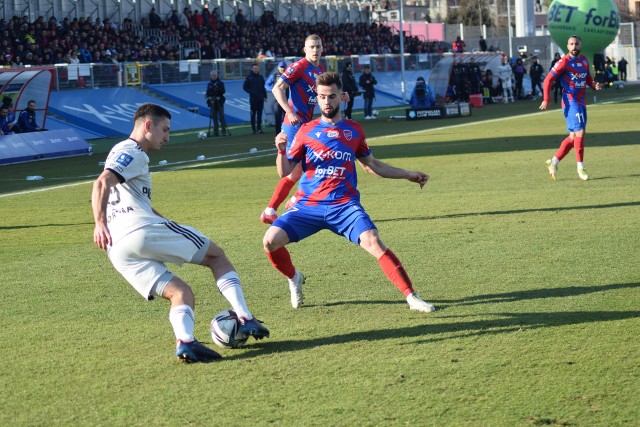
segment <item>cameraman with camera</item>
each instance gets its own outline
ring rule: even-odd
[[[224,111],[225,93],[225,87],[223,82],[219,79],[217,70],[212,70],[210,73],[210,81],[207,86],[206,95],[207,105],[211,108],[210,117],[210,125],[213,117],[214,127],[214,137],[219,137],[219,123],[222,129],[222,136],[231,135],[227,127]]]
[[[363,90],[364,104],[364,112],[366,120],[374,119],[378,112],[374,113],[373,106],[373,102],[375,95],[374,87],[377,83],[377,81],[371,73],[371,68],[369,65],[365,65],[363,74],[359,77],[359,84]]]
[[[343,72],[341,76],[342,86],[343,91],[349,94],[349,101],[347,101],[347,105],[344,111],[344,117],[348,119],[352,119],[352,111],[355,99],[355,97],[359,95],[358,85],[352,71],[352,66],[351,62],[347,62],[344,67]]]

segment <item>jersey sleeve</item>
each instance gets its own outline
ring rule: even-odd
[[[362,158],[371,155],[371,150],[366,141],[365,133],[360,124],[354,122],[354,129],[359,135],[359,143],[355,150],[355,154],[356,158]]]
[[[143,173],[145,162],[142,155],[131,150],[122,150],[111,154],[105,163],[105,170],[109,170],[117,175],[121,182],[125,182]]]
[[[557,61],[555,65],[551,68],[550,73],[557,77],[564,71],[566,62],[564,57]]]
[[[548,102],[550,101],[550,95],[552,86],[557,76],[549,71],[543,82],[543,101]]]
[[[280,77],[290,87],[295,81],[299,79],[301,75],[304,71],[304,67],[302,65],[300,61],[291,64]]]
[[[297,133],[289,150],[287,153],[287,158],[291,161],[298,162],[302,161],[306,151],[305,149],[304,142],[305,129],[307,124],[304,124]]]

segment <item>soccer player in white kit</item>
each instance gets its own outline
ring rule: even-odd
[[[186,262],[210,267],[220,292],[229,302],[240,320],[242,332],[259,339],[269,336],[269,331],[252,314],[247,307],[238,275],[221,248],[194,228],[178,224],[164,217],[151,207],[151,182],[148,152],[158,150],[169,140],[171,114],[159,105],[148,103],[139,107],[134,114],[134,128],[129,138],[115,145],[107,157],[104,170],[93,185],[92,206],[95,223],[94,240],[97,246],[106,251],[114,267],[145,299],[150,300],[157,296],[167,299],[171,302],[169,317],[176,339],[176,357],[187,362],[208,362],[221,358],[219,354],[198,342],[194,336],[194,316],[195,296],[190,286],[167,268],[165,261],[180,265]]]

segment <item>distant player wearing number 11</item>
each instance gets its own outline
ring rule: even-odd
[[[292,306],[297,309],[303,302],[302,286],[306,278],[294,266],[286,246],[289,242],[298,242],[324,229],[342,235],[374,256],[385,275],[403,294],[411,309],[426,312],[434,311],[435,307],[421,299],[415,292],[410,279],[399,259],[379,238],[377,228],[360,203],[360,194],[357,189],[356,159],[367,172],[384,178],[403,179],[416,183],[422,188],[430,178],[426,173],[398,168],[387,164],[375,158],[368,147],[362,127],[357,122],[341,118],[342,87],[340,74],[327,71],[316,78],[318,102],[322,117],[302,125],[289,149],[285,151],[288,145],[287,136],[283,131],[278,135],[275,142],[278,152],[276,164],[280,176],[287,176],[295,167],[301,167],[302,174],[295,204],[276,220],[266,233],[263,240],[264,249],[268,258],[274,267],[288,279]]]
[[[595,82],[590,73],[590,66],[586,57],[580,54],[582,46],[580,38],[576,35],[571,35],[568,40],[567,48],[569,53],[557,61],[545,78],[543,86],[543,101],[538,109],[547,111],[550,100],[550,95],[555,79],[559,79],[562,89],[562,106],[569,134],[562,142],[554,157],[546,161],[547,168],[551,179],[555,180],[559,163],[569,152],[573,147],[576,153],[577,172],[580,179],[584,181],[588,180],[588,175],[584,166],[584,136],[587,122],[586,97],[586,85],[596,90],[601,90],[600,84]]]

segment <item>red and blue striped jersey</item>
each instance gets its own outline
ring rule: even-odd
[[[367,144],[364,132],[360,124],[352,120],[344,119],[335,124],[325,122],[320,117],[303,125],[298,132],[287,156],[291,161],[302,162],[303,174],[299,182],[298,190],[296,194],[299,203],[310,205],[340,204],[353,200],[359,201],[360,196],[357,186],[356,159],[370,155],[371,151]]]
[[[584,55],[580,55],[576,58],[568,54],[559,59],[550,71],[552,78],[558,78],[562,88],[562,98],[564,104],[571,103],[577,103],[585,106],[585,100],[586,86],[594,87],[594,82],[590,72],[589,63],[587,59]],[[547,93],[545,90],[545,100],[548,101],[547,97]]]
[[[305,58],[291,64],[281,76],[281,78],[289,87],[289,105],[303,123],[309,122],[312,118],[317,101],[316,78],[318,75],[324,72],[324,68],[321,64],[317,67],[312,64]],[[284,124],[291,124],[285,114]]]

